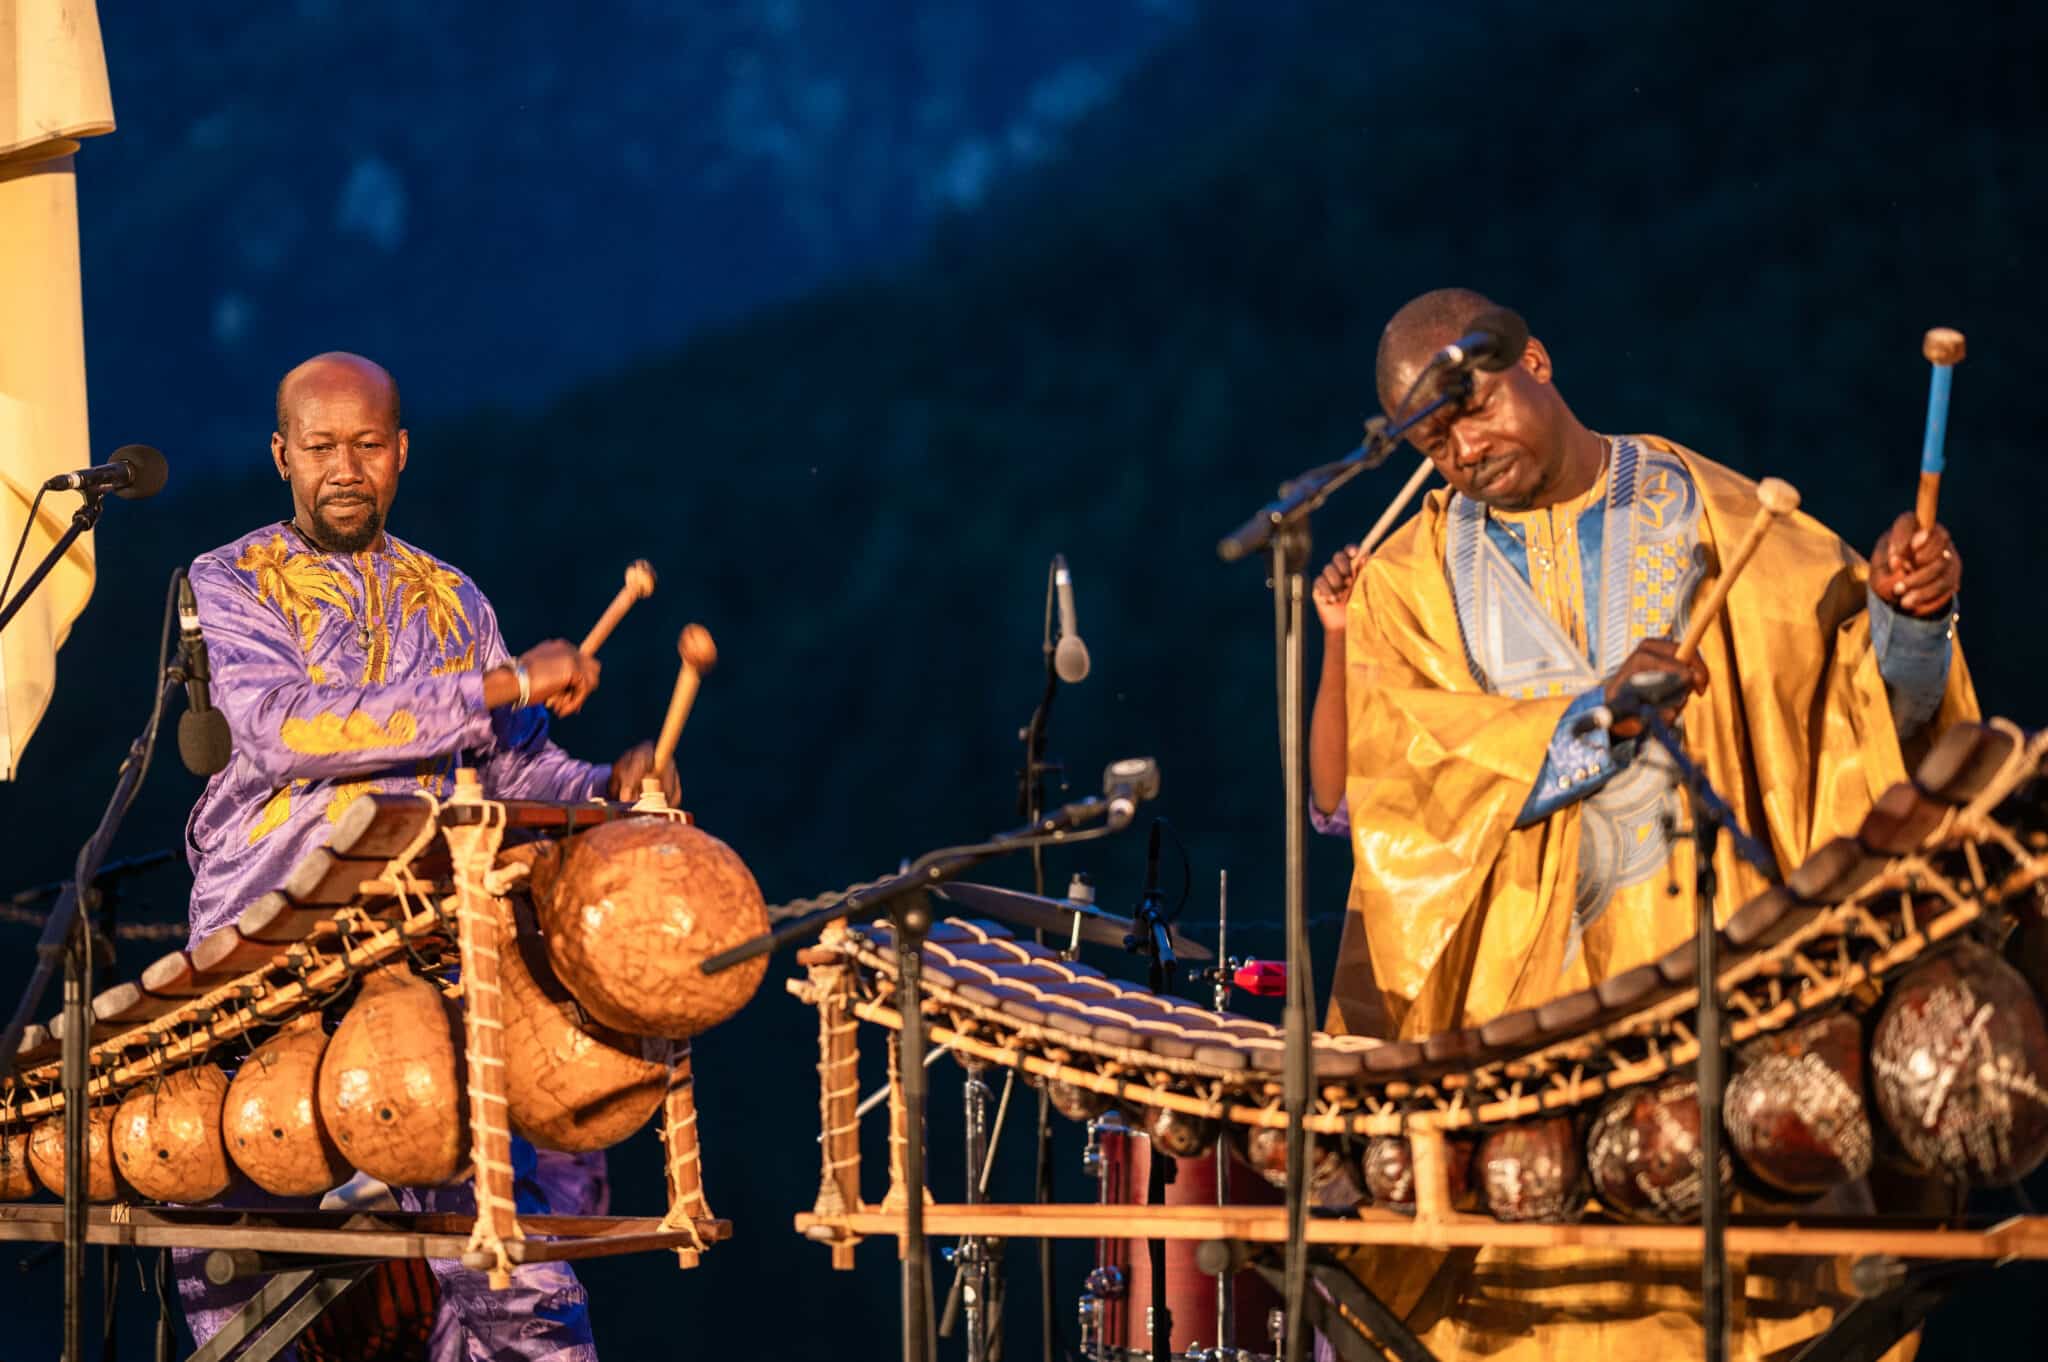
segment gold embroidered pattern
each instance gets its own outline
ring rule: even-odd
[[[248,843],[252,846],[287,821],[291,814],[291,794],[294,789],[303,788],[308,782],[302,778],[278,788],[260,810],[258,818],[248,833]]]
[[[366,686],[386,683],[392,646],[391,630],[386,615],[387,593],[378,570],[378,556],[367,551],[355,555],[355,561],[363,578],[365,597],[363,616],[358,633],[359,641],[366,651],[362,684]]]
[[[461,575],[426,555],[394,541],[390,542],[393,556],[392,580],[398,596],[401,629],[417,615],[424,613],[428,629],[445,654],[459,623],[464,633],[474,636],[458,592],[463,580]]]
[[[414,740],[418,731],[416,716],[400,708],[382,723],[358,709],[345,717],[327,711],[308,719],[294,717],[285,719],[280,727],[280,739],[289,750],[304,754],[322,755],[402,746]]]
[[[1578,521],[1586,510],[1605,501],[1609,472],[1604,465],[1589,490],[1568,502],[1527,512],[1488,511],[1522,546],[1528,560],[1527,574],[1531,589],[1548,614],[1582,655],[1590,651]],[[1550,690],[1552,694],[1568,693],[1561,687]]]
[[[338,822],[341,816],[357,798],[372,791],[375,787],[375,781],[361,781],[344,783],[333,787],[325,812],[326,820],[331,823]]]
[[[476,668],[476,646],[473,638],[462,653],[447,658],[431,667],[430,674],[438,676],[473,670]]]
[[[439,760],[423,759],[415,765],[415,779],[418,787],[441,798],[453,792],[449,776]]]
[[[336,606],[351,621],[355,616],[355,586],[313,555],[291,552],[281,534],[274,534],[268,544],[251,543],[236,561],[237,568],[255,575],[259,600],[274,603],[299,631],[302,649],[309,650],[324,618],[323,606]]]

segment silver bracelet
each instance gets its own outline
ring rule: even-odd
[[[514,661],[513,666],[518,686],[516,707],[524,709],[531,704],[531,685],[529,672],[522,662]]]

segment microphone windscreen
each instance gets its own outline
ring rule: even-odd
[[[1528,344],[1529,332],[1526,322],[1510,309],[1498,308],[1480,314],[1471,324],[1471,329],[1488,337],[1487,344],[1474,356],[1473,365],[1482,371],[1495,372],[1510,368],[1520,360]]]
[[[1161,787],[1161,774],[1156,760],[1148,757],[1119,759],[1106,768],[1104,780],[1105,794],[1113,795],[1120,786],[1128,785],[1138,799],[1148,800],[1156,797]]]
[[[232,756],[232,742],[226,718],[218,709],[200,713],[188,709],[180,718],[178,736],[181,757],[188,770],[197,775],[209,776],[225,768]]]
[[[1061,638],[1056,646],[1054,660],[1055,672],[1061,681],[1068,684],[1075,684],[1086,678],[1090,669],[1090,659],[1085,645],[1079,637],[1069,635]]]
[[[116,495],[124,499],[145,499],[154,495],[165,486],[167,479],[167,463],[161,452],[150,446],[135,444],[118,448],[111,457],[110,462],[127,464],[133,471],[129,485],[117,491]]]

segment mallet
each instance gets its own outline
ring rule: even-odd
[[[643,559],[634,562],[625,569],[623,585],[580,645],[579,651],[586,655],[594,655],[634,604],[652,594],[656,584],[656,575],[650,563]]]
[[[1370,555],[1392,530],[1410,501],[1415,497],[1434,471],[1434,464],[1425,457],[1402,487],[1390,501],[1378,519],[1353,551],[1353,563]]]
[[[1924,333],[1922,352],[1932,367],[1915,518],[1919,528],[1925,531],[1935,524],[1940,481],[1944,468],[1944,446],[1953,368],[1965,358],[1966,347],[1964,334],[1951,328],[1937,327]]]
[[[1389,504],[1361,542],[1358,549],[1361,554],[1370,554],[1395,526],[1402,512],[1427,481],[1434,470],[1434,464],[1426,456]]]
[[[663,798],[659,774],[672,761],[683,727],[694,703],[703,674],[715,668],[718,649],[705,626],[693,623],[685,627],[679,638],[678,649],[682,665],[656,745],[652,773],[642,779],[642,803],[658,802]]]
[[[1800,495],[1790,484],[1773,477],[1762,479],[1757,488],[1760,509],[1730,556],[1725,560],[1704,601],[1695,608],[1676,652],[1680,660],[1690,660],[1695,654],[1708,626],[1721,610],[1731,587],[1757,549],[1764,535],[1778,518],[1796,510],[1800,504]]]

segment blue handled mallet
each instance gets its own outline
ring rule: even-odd
[[[1965,338],[1960,331],[1938,326],[1926,332],[1923,341],[1923,354],[1932,365],[1932,370],[1916,508],[1916,519],[1920,530],[1930,529],[1935,523],[1940,480],[1944,467],[1944,446],[1953,369],[1965,358]]]

